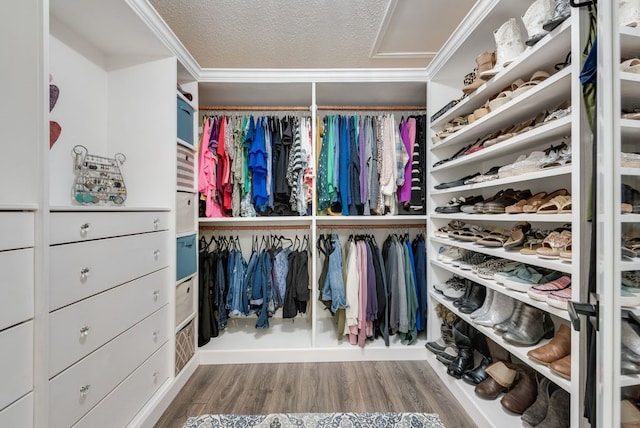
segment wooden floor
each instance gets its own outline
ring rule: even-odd
[[[425,361],[378,361],[368,362],[226,365],[214,365],[200,366],[163,415],[156,426],[160,428],[182,427],[188,416],[207,414],[249,414],[327,412],[381,412],[385,411],[437,413],[447,428],[464,428],[476,425]]]

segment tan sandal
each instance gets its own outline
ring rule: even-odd
[[[541,248],[536,249],[536,253],[540,258],[554,259],[558,259],[561,250],[565,249],[571,242],[571,232],[567,230],[563,230],[562,232],[553,231],[543,240]]]
[[[547,197],[547,192],[539,192],[529,198],[518,201],[517,203],[506,207],[505,209],[505,213],[512,214],[519,213],[523,213],[523,208],[528,205],[533,205],[535,201],[541,200]]]
[[[531,204],[526,204],[523,208],[523,213],[533,213],[537,212],[539,207],[544,204],[548,202],[555,197],[561,195],[565,196],[569,194],[566,189],[560,189],[553,192],[542,199],[538,199],[531,201]]]
[[[512,98],[515,98],[523,94],[545,80],[550,77],[550,74],[544,71],[536,71],[531,77],[529,81],[520,85],[517,89],[513,91]]]
[[[552,214],[563,213],[562,209],[567,206],[568,208],[566,212],[571,212],[571,196],[558,195],[547,202],[541,205],[536,212],[538,214]]]

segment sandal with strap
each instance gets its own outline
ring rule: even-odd
[[[538,214],[553,214],[562,213],[563,207],[568,207],[566,212],[571,212],[571,195],[558,195],[547,202],[541,205],[536,212]]]
[[[550,74],[544,71],[539,70],[533,73],[533,74],[528,82],[524,83],[514,90],[512,94],[512,98],[515,98],[523,94],[545,80],[550,77]]]
[[[541,247],[536,250],[538,257],[550,259],[558,259],[560,251],[564,249],[571,241],[571,232],[566,230],[561,232],[553,231],[544,240]]]
[[[510,234],[505,230],[501,228],[494,228],[490,229],[489,233],[485,233],[483,237],[475,242],[476,244],[485,246],[490,247],[502,247],[508,241]]]
[[[566,189],[558,189],[553,192],[545,197],[541,199],[536,199],[531,201],[531,204],[524,205],[522,211],[525,213],[534,213],[538,211],[539,207],[548,202],[555,197],[561,195],[565,196],[570,194]]]
[[[535,201],[544,199],[547,195],[547,193],[543,191],[544,192],[539,192],[530,197],[531,198],[523,199],[512,205],[505,207],[505,213],[511,214],[522,213],[524,206],[528,205],[532,205]]]
[[[509,250],[523,245],[525,241],[526,237],[526,233],[531,229],[531,224],[527,222],[520,222],[513,226],[509,237],[507,241],[503,245],[504,250]]]

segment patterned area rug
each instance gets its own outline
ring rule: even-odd
[[[388,413],[307,413],[285,414],[253,415],[205,415],[188,418],[183,428],[326,428],[432,428],[445,428],[437,414],[419,413]]]

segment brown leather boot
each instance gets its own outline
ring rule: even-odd
[[[515,385],[502,399],[501,403],[504,408],[516,414],[521,414],[531,406],[535,402],[537,395],[537,384],[533,370],[527,366],[518,364],[513,366],[517,372],[517,377]]]
[[[528,357],[534,361],[541,364],[548,365],[570,354],[571,350],[571,331],[567,324],[561,324],[558,330],[552,340],[546,344],[537,348],[530,350],[527,354]]]
[[[471,84],[465,85],[462,89],[465,94],[469,94],[473,92],[485,83],[485,81],[479,77],[482,72],[491,70],[495,67],[496,61],[495,52],[485,52],[481,54],[476,58],[477,69],[476,67],[476,76],[474,80]]]
[[[475,391],[478,396],[485,399],[494,400],[502,393],[508,391],[514,383],[517,373],[512,364],[500,361],[488,366],[485,371],[489,376],[475,387]]]
[[[555,361],[549,365],[550,370],[554,373],[566,379],[571,379],[571,355],[568,355],[556,361]]]

